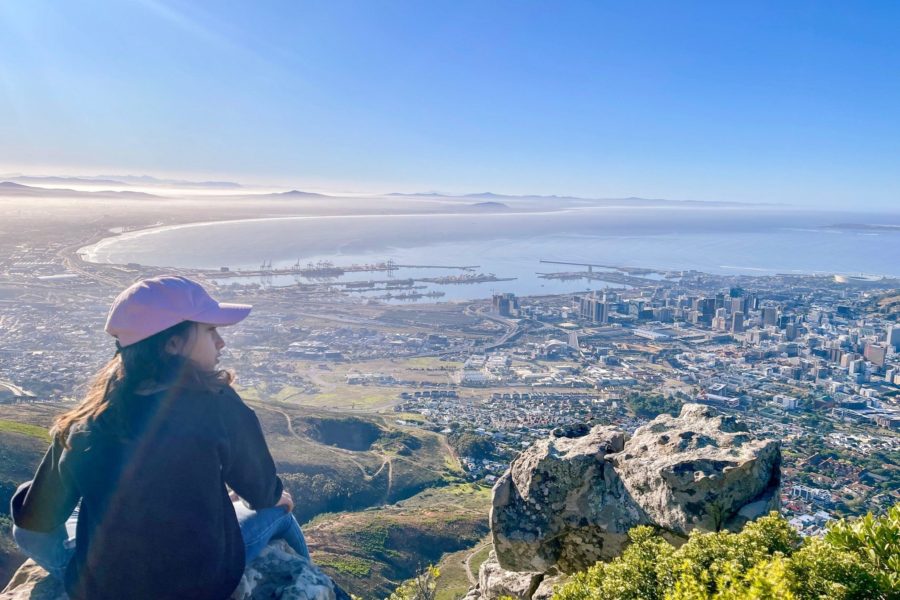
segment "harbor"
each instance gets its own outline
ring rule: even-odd
[[[296,264],[287,268],[272,268],[272,261],[264,261],[257,270],[233,270],[228,267],[221,267],[219,271],[213,272],[216,278],[281,276],[286,275],[295,275],[308,278],[328,278],[339,277],[349,273],[372,272],[384,272],[393,273],[400,269],[437,269],[458,270],[470,272],[476,270],[480,265],[424,265],[398,264],[391,260],[374,263],[360,264],[353,264],[345,266],[339,266],[329,261],[322,260],[301,265],[299,258]]]

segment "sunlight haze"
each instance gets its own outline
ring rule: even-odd
[[[325,191],[372,193],[434,191],[457,193],[483,192],[785,203],[809,206],[895,209],[900,188],[900,78],[900,46],[895,35],[900,11],[895,3],[840,4],[815,2],[706,3],[616,2],[269,2],[264,5],[160,0],[59,2],[13,0],[0,5],[0,173],[87,175],[110,173],[221,179]]]

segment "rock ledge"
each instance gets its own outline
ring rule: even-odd
[[[746,522],[779,508],[781,451],[778,441],[752,436],[744,424],[705,405],[685,404],[677,417],[661,415],[629,436],[608,425],[560,431],[522,452],[494,487],[491,514],[491,528],[495,553],[482,567],[478,586],[469,592],[469,600],[509,595],[526,600],[540,598],[553,577],[584,570],[599,560],[610,560],[623,552],[629,528],[646,524],[660,529],[673,542],[683,541],[691,531],[739,530]]]
[[[232,600],[267,600],[275,597],[284,600],[341,600],[348,597],[331,579],[306,559],[296,555],[282,540],[271,542],[247,568],[237,588],[232,596]],[[17,571],[8,585],[0,594],[0,600],[68,600],[61,583],[51,578],[47,572],[29,559]]]

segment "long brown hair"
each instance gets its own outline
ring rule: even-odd
[[[67,440],[72,427],[81,423],[92,423],[104,414],[104,425],[109,425],[113,429],[112,433],[125,439],[129,434],[122,410],[139,389],[149,389],[163,385],[188,385],[205,389],[214,389],[229,385],[233,382],[233,374],[223,369],[207,373],[182,356],[172,354],[166,350],[166,345],[171,338],[176,336],[186,338],[194,334],[195,322],[184,321],[143,340],[125,347],[119,347],[115,356],[100,369],[89,386],[84,398],[77,406],[57,417],[51,429],[51,435],[64,446],[68,447]]]

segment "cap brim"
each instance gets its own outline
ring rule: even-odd
[[[241,321],[248,316],[252,309],[251,305],[227,303],[220,303],[216,306],[205,310],[193,316],[190,320],[202,323],[206,323],[219,326],[226,326],[235,324]]]

